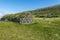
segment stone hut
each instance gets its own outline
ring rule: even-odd
[[[34,23],[34,21],[33,17],[31,13],[27,13],[23,14],[23,15],[20,19],[20,23],[25,24],[29,24]]]

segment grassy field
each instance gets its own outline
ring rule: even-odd
[[[33,24],[21,24],[14,22],[6,22],[0,21],[0,40],[60,40],[60,18],[42,18],[38,19],[40,18],[35,18],[35,23]]]

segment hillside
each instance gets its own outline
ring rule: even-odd
[[[60,40],[60,18],[46,18],[45,20],[42,18],[38,19],[40,18],[34,20],[37,22],[33,24],[20,24],[15,22],[11,22],[7,21],[9,22],[1,21],[0,22],[0,40]]]
[[[37,9],[29,12],[33,13],[32,14],[37,16],[38,17],[52,17],[50,18],[55,17],[60,17],[60,5],[54,5],[56,6],[51,6],[44,8]]]

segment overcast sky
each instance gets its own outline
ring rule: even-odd
[[[32,10],[45,7],[54,5],[59,4],[60,4],[60,0],[0,0],[0,17],[5,14],[10,13],[22,12],[23,11]]]

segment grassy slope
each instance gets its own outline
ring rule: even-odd
[[[0,21],[0,40],[60,40],[60,18],[45,18],[47,19],[39,18],[41,19],[35,18],[36,23],[34,24],[20,24],[12,22],[4,22]],[[37,24],[37,22],[38,22],[38,23]]]

